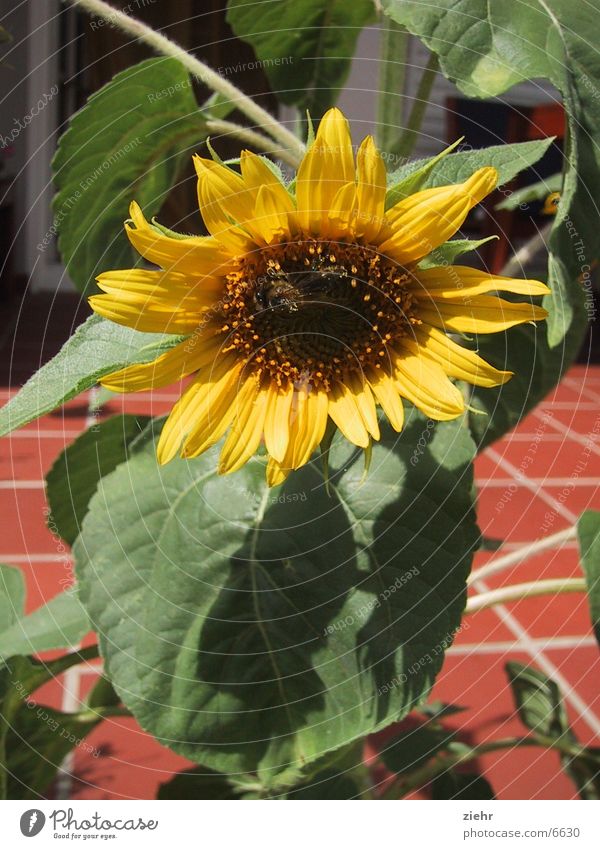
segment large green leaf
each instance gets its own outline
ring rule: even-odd
[[[537,669],[513,661],[506,664],[506,669],[515,702],[521,721],[536,734],[551,738],[564,738],[569,741],[574,739],[569,724],[561,694],[557,684]]]
[[[21,727],[20,712],[28,710],[25,703],[36,689],[73,665],[93,656],[95,649],[86,649],[50,662],[42,663],[23,656],[16,656],[0,667],[0,799],[5,799],[8,792],[14,793],[14,783],[18,778],[7,759],[8,749],[14,752],[14,744],[9,739],[17,727]]]
[[[76,645],[90,629],[87,615],[82,607],[74,590],[62,592],[30,614],[15,621],[11,627],[0,630],[0,663],[18,654],[22,655],[46,651],[51,649],[64,648]]]
[[[171,335],[144,333],[121,326],[94,315],[86,320],[52,360],[40,369],[0,411],[0,437],[5,434],[47,413],[94,385],[102,376],[132,363],[151,361],[178,342],[181,338]]]
[[[60,251],[70,276],[80,291],[93,290],[95,276],[103,270],[131,266],[134,255],[123,229],[130,202],[137,199],[147,215],[156,214],[177,177],[181,163],[193,144],[199,144],[206,136],[206,115],[198,109],[188,72],[175,58],[154,58],[142,62],[118,74],[106,85],[90,97],[85,106],[74,115],[60,141],[52,165],[54,183],[57,191],[53,204],[54,217]]]
[[[71,546],[79,533],[91,497],[95,491],[99,480],[126,459],[130,443],[138,437],[149,421],[147,416],[124,415],[113,417],[88,429],[60,454],[46,477],[46,493],[51,512],[48,522],[54,532],[58,534]]]
[[[424,189],[462,182],[468,178],[481,167],[492,166],[498,170],[498,186],[502,186],[509,182],[522,171],[532,166],[542,158],[552,142],[552,138],[517,143],[491,146],[481,149],[460,151],[448,155],[438,154],[436,157],[408,162],[387,176],[389,188],[386,198],[386,208],[390,207],[409,194]]]
[[[84,718],[57,710],[46,705],[31,703],[21,706],[15,716],[7,733],[5,745],[8,780],[7,785],[7,799],[38,799],[47,791],[54,780],[66,756],[76,747],[97,757],[100,752],[85,742],[85,737],[102,719],[101,715],[91,712]]]
[[[280,101],[306,109],[318,117],[333,104],[348,74],[357,39],[362,28],[374,19],[374,7],[371,0],[355,0],[351,3],[340,0],[288,0],[253,2],[246,0],[228,0],[227,20],[238,37],[250,43]]]
[[[597,639],[600,645],[600,512],[591,510],[583,513],[580,517],[577,524],[577,530],[581,560],[586,579],[588,590],[588,598],[593,628]]]
[[[479,343],[480,353],[495,364],[520,373],[520,384],[513,382],[497,390],[476,390],[474,406],[486,409],[490,419],[472,417],[473,431],[482,446],[500,435],[519,420],[515,416],[527,411],[545,395],[576,356],[587,326],[584,296],[579,278],[582,274],[589,299],[589,267],[600,251],[600,234],[596,196],[600,187],[600,154],[595,140],[600,134],[600,112],[597,95],[600,86],[600,55],[595,47],[600,35],[600,0],[575,5],[569,0],[505,0],[501,3],[490,3],[485,0],[440,0],[433,5],[427,0],[382,0],[385,12],[423,40],[439,57],[441,69],[469,97],[497,96],[522,80],[545,76],[561,91],[569,123],[563,186],[560,207],[550,238],[549,281],[553,293],[544,300],[549,313],[546,339],[539,333],[518,328]],[[575,243],[583,245],[582,251],[575,250]]]
[[[539,739],[541,745],[550,746],[559,750],[561,765],[566,774],[573,780],[582,799],[600,799],[600,749],[596,747],[582,747],[570,726],[560,689],[556,683],[539,670],[514,662],[508,662],[506,669],[517,709],[522,722],[533,732],[533,737]]]
[[[295,472],[278,491],[265,488],[263,460],[256,458],[230,478],[217,478],[215,449],[192,461],[177,460],[159,468],[151,441],[101,482],[74,548],[81,598],[101,639],[101,649],[111,681],[142,726],[183,756],[224,772],[257,772],[270,787],[292,783],[317,758],[392,722],[424,699],[433,683],[465,605],[465,581],[478,537],[471,507],[473,443],[461,422],[444,423],[432,431],[413,412],[401,437],[387,433],[373,449],[371,471],[363,482],[363,458],[342,443],[334,443],[328,496],[319,464]]]
[[[25,593],[25,586],[23,574],[19,568],[3,564],[0,564],[0,633],[9,628],[21,617],[24,609]]]

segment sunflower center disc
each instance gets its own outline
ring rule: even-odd
[[[407,333],[411,324],[418,322],[412,311],[413,298],[406,285],[410,277],[407,271],[370,248],[358,245],[310,240],[302,240],[265,248],[240,258],[236,269],[228,275],[225,294],[222,302],[223,330],[228,333],[227,348],[243,351],[255,368],[267,374],[280,385],[310,382],[327,390],[335,382],[370,365],[380,369],[388,361],[387,345]]]

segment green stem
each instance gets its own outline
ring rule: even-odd
[[[108,706],[104,707],[99,707],[85,710],[80,712],[69,714],[69,719],[77,722],[86,723],[92,721],[113,717],[120,718],[128,718],[132,716],[131,712],[125,708],[117,706]]]
[[[197,79],[226,98],[283,146],[294,158],[294,163],[298,165],[304,153],[304,146],[295,136],[269,113],[222,76],[200,60],[189,53],[175,42],[138,20],[113,7],[102,0],[63,0],[84,9],[88,12],[108,21],[126,33],[149,46],[158,53],[175,58]]]
[[[474,760],[483,755],[503,750],[527,746],[533,746],[558,749],[562,754],[572,753],[572,746],[566,746],[556,739],[536,735],[532,736],[507,738],[478,745],[467,751],[438,757],[407,777],[400,776],[390,785],[381,798],[386,800],[404,798],[410,793],[428,785],[434,778],[448,770]]]
[[[529,597],[533,597],[542,595],[578,592],[587,593],[586,579],[580,578],[556,578],[536,581],[502,587],[479,594],[468,599],[465,611],[468,614],[493,606]]]
[[[556,548],[569,541],[576,538],[577,532],[575,525],[554,534],[531,543],[527,543],[516,550],[509,553],[493,559],[487,564],[472,572],[468,579],[468,585],[516,565],[548,549]]]
[[[407,52],[409,40],[409,35],[405,28],[386,16],[383,20],[380,30],[379,91],[377,106],[377,139],[379,148],[385,152],[391,152],[402,126],[402,121],[405,93]]]
[[[286,149],[275,146],[272,138],[238,124],[220,119],[209,119],[206,123],[208,130],[212,132],[227,135],[232,135],[241,140],[266,153],[270,153],[295,168],[297,165],[297,159]]]
[[[392,149],[392,153],[402,159],[408,158],[417,142],[419,133],[426,110],[429,104],[432,89],[438,70],[438,58],[432,52],[428,63],[421,76],[407,123],[406,127],[397,143]]]

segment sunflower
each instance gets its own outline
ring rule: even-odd
[[[287,185],[270,160],[244,150],[238,171],[214,160],[195,157],[199,205],[209,237],[181,236],[146,220],[137,204],[132,203],[125,231],[137,252],[161,270],[132,269],[109,271],[97,277],[102,294],[89,298],[94,311],[108,319],[141,331],[174,334],[184,338],[152,362],[130,366],[103,377],[100,383],[116,392],[133,392],[165,386],[192,377],[164,424],[157,447],[158,462],[167,463],[177,454],[191,459],[227,435],[220,454],[219,473],[231,473],[247,463],[263,440],[268,454],[267,479],[272,486],[309,461],[331,422],[353,444],[365,449],[380,436],[377,406],[397,432],[403,428],[405,398],[433,420],[452,420],[465,412],[464,398],[450,377],[487,387],[503,384],[512,374],[495,368],[447,335],[493,333],[548,315],[533,303],[507,301],[491,293],[499,290],[533,297],[550,291],[542,282],[494,276],[469,267],[419,263],[459,229],[470,210],[497,186],[497,171],[484,166],[463,183],[419,191],[386,208],[386,168],[371,136],[366,137],[354,155],[348,123],[338,108],[327,111],[292,183]]]

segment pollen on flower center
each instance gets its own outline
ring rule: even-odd
[[[407,271],[372,248],[354,244],[313,240],[299,240],[264,248],[239,258],[235,269],[228,275],[221,307],[224,323],[222,329],[227,335],[225,350],[237,350],[249,359],[250,366],[267,374],[280,385],[309,382],[328,390],[335,380],[342,380],[370,365],[379,368],[389,360],[388,344],[409,332],[410,325],[420,323],[413,311],[413,298],[406,285],[409,279]]]

